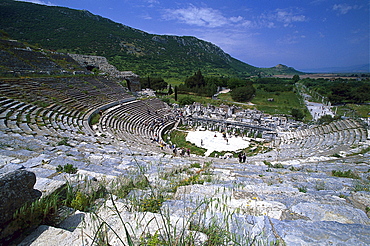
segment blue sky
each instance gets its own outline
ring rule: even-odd
[[[370,3],[366,0],[225,0],[206,0],[202,1],[182,0],[37,0],[26,0],[30,2],[67,7],[75,9],[84,9],[122,24],[154,34],[165,34],[183,36],[193,36],[213,43],[222,48],[225,52],[242,61],[258,67],[272,67],[280,63],[304,71],[310,69],[333,67],[345,67],[369,64],[369,42],[370,22],[369,11]]]

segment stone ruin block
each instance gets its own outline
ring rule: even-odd
[[[0,242],[9,237],[18,229],[16,228],[8,228],[9,222],[13,219],[13,215],[16,210],[20,208],[26,203],[31,202],[37,199],[41,196],[41,192],[34,189],[34,186],[36,182],[36,175],[32,172],[24,170],[15,170],[15,171],[7,173],[0,175]]]

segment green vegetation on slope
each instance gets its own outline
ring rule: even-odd
[[[75,10],[62,7],[50,6],[7,0],[1,0],[0,5],[0,30],[4,30],[13,38],[33,44],[37,44],[44,48],[65,52],[105,56],[115,66],[120,70],[129,70],[141,76],[161,76],[165,78],[174,78],[185,77],[199,69],[207,76],[243,77],[254,75],[281,73],[281,71],[257,68],[235,59],[225,53],[218,47],[212,43],[200,40],[194,37],[184,36],[154,35],[123,25],[93,14],[85,10]]]

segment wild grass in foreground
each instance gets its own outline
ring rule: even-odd
[[[75,230],[80,231],[83,241],[91,245],[166,245],[171,246],[206,245],[252,245],[259,241],[261,245],[266,245],[274,242],[264,240],[262,235],[251,235],[239,232],[246,230],[241,226],[235,232],[235,227],[238,227],[238,218],[233,210],[228,209],[226,205],[230,199],[227,189],[217,189],[212,197],[186,198],[186,189],[190,185],[211,183],[213,179],[212,163],[193,163],[175,168],[159,168],[157,178],[152,180],[148,172],[153,164],[141,164],[137,163],[137,170],[131,172],[127,175],[118,177],[112,180],[104,180],[96,181],[78,178],[79,182],[69,184],[61,191],[45,198],[21,209],[13,215],[16,221],[29,225],[27,221],[32,220],[34,228],[40,224],[56,225],[56,220],[61,221],[72,213],[61,216],[59,211],[69,207],[76,211],[83,211],[84,219]],[[174,211],[173,203],[178,204]]]

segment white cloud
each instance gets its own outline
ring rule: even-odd
[[[356,5],[351,6],[347,4],[336,4],[333,6],[333,10],[336,11],[340,12],[339,13],[339,14],[343,14],[343,15],[348,13],[349,11],[354,9],[358,9],[359,7],[360,6]]]
[[[176,19],[186,24],[206,27],[219,27],[224,25],[227,23],[227,19],[218,11],[210,8],[198,8],[194,6],[191,6],[185,9],[167,10],[167,15],[165,16],[169,19]]]
[[[56,5],[50,2],[51,1],[46,2],[39,0],[23,0],[21,1],[23,2],[28,2],[38,4],[51,6],[55,6]],[[22,0],[16,0],[16,1],[20,1]]]
[[[307,17],[304,15],[293,13],[295,12],[291,9],[276,9],[273,14],[269,15],[268,19],[283,23],[283,26],[286,27],[292,26],[292,23],[297,22],[304,22],[308,21]]]
[[[181,22],[186,24],[204,27],[214,28],[229,25],[235,25],[250,26],[251,22],[247,20],[240,16],[227,18],[219,11],[215,9],[203,7],[199,8],[191,5],[187,8],[177,9],[167,9],[164,18],[171,20],[177,20]]]
[[[231,22],[235,22],[236,23],[242,21],[243,21],[243,17],[239,16],[237,17],[233,17],[229,18]]]
[[[216,9],[204,7],[196,7],[191,4],[188,8],[174,9],[167,9],[163,17],[168,20],[176,20],[189,25],[212,28],[224,27],[226,26],[244,28],[274,28],[278,27],[278,23],[282,23],[284,27],[291,27],[296,22],[305,22],[309,20],[306,16],[299,13],[300,9],[277,9],[274,11],[267,14],[263,14],[250,20],[246,19],[241,16],[226,17],[223,13]]]
[[[141,17],[141,18],[145,20],[152,20],[153,18],[148,14],[143,14],[139,16]]]
[[[301,39],[305,39],[307,37],[304,35],[295,35],[297,34],[292,35],[290,34],[278,39],[277,42],[277,44],[282,45],[288,45],[295,44],[299,43]]]
[[[322,38],[326,37],[326,34],[322,33],[323,32],[318,32],[319,37]]]
[[[157,0],[146,0],[144,1],[150,5],[146,6],[147,7],[155,7],[157,3],[158,4],[159,4],[161,3]]]

